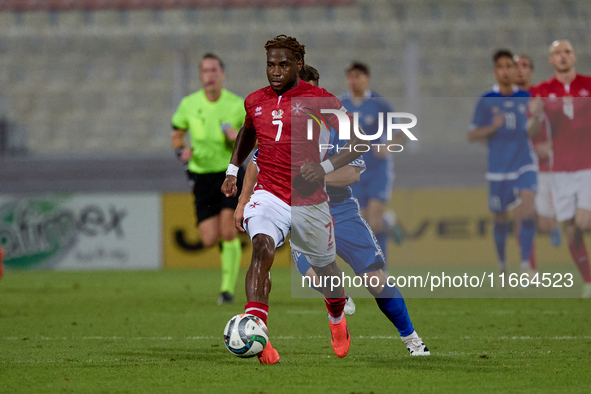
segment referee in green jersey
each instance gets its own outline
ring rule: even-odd
[[[172,118],[172,145],[179,160],[188,164],[188,172],[193,188],[198,226],[204,247],[213,246],[220,237],[222,241],[221,254],[222,277],[219,304],[233,303],[233,296],[242,254],[240,241],[237,237],[237,230],[234,225],[234,211],[237,205],[238,197],[229,198],[221,193],[221,188],[226,176],[225,172],[229,164],[237,134],[245,119],[244,99],[223,88],[223,81],[225,77],[224,62],[215,54],[207,54],[202,58],[199,68],[199,78],[202,84],[202,89],[184,98]],[[241,189],[244,172],[241,168],[239,174],[238,188]],[[185,147],[185,132],[190,134],[190,147]]]

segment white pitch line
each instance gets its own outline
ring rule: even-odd
[[[165,337],[136,337],[104,336],[106,337],[98,336],[77,338],[59,337],[50,337],[26,338],[31,341],[40,340],[44,341],[65,340],[77,341],[80,340],[141,340],[145,341],[154,340],[156,341],[161,340],[169,341],[170,340],[217,340],[222,339],[222,335],[218,336],[194,336],[181,338],[177,338],[169,336]],[[519,336],[501,336],[495,338],[498,340],[572,340],[591,339],[591,336],[567,336],[545,337]],[[477,337],[476,338],[467,336],[454,338],[433,336],[434,337],[422,337],[426,340],[469,340],[496,339],[487,336]],[[319,335],[317,336],[273,336],[272,339],[284,340],[328,339],[328,336]],[[399,336],[373,336],[353,335],[352,337],[358,339],[371,340],[399,339]],[[17,340],[25,340],[21,337],[0,337],[0,340],[12,341]]]
[[[486,312],[479,312],[480,314],[503,315],[510,314],[514,314],[549,315],[553,315],[570,314],[569,311],[543,310],[520,311],[514,310],[493,310]],[[434,311],[418,310],[413,312],[413,315],[440,315],[444,316],[449,315],[467,315],[473,313],[470,311]]]
[[[125,362],[132,362],[136,363],[140,362],[149,363],[163,363],[163,358],[157,359],[134,359],[130,358],[122,359],[118,358],[110,359],[102,359],[74,360],[67,360],[63,359],[57,360],[31,360],[33,359],[8,361],[4,360],[0,361],[0,364],[44,364],[59,363],[63,364],[68,363],[102,363]],[[470,353],[453,351],[449,352],[435,352],[431,351],[432,356],[452,357],[457,356],[480,356],[485,355],[489,357],[511,354],[523,355],[534,354],[547,354],[552,352],[544,350],[529,350],[527,351],[511,351],[489,352],[468,352]],[[406,352],[401,352],[398,356],[401,358],[409,357]],[[383,355],[375,355],[366,356],[363,358],[370,358],[383,357]],[[417,359],[421,359],[424,357],[420,357]]]

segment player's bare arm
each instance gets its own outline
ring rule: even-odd
[[[254,147],[256,142],[256,131],[253,126],[249,128],[242,126],[237,136],[234,148],[230,162],[230,164],[238,168],[246,159]],[[237,176],[228,174],[222,186],[221,190],[227,197],[231,197],[237,195]]]
[[[235,225],[238,230],[244,232],[245,230],[242,226],[243,217],[244,211],[246,205],[249,201],[253,191],[255,185],[258,180],[258,172],[255,164],[251,161],[250,161],[247,168],[245,176],[243,182],[243,187],[239,199],[237,207],[234,214]]]
[[[359,182],[360,178],[360,168],[357,166],[348,165],[326,175],[325,179],[327,186],[341,187],[345,187],[353,184]]]
[[[188,162],[191,158],[193,154],[192,148],[185,147],[185,135],[187,131],[182,129],[174,128],[172,133],[171,140],[171,144],[173,148],[177,154],[177,156],[180,160],[184,162]]]
[[[528,119],[527,124],[527,133],[530,138],[534,137],[540,132],[541,128],[543,111],[544,107],[544,103],[541,97],[538,96],[530,100],[529,105],[529,110],[531,115]]]
[[[468,132],[467,137],[469,142],[477,142],[481,141],[497,131],[503,125],[504,121],[504,113],[499,113],[493,117],[493,121],[491,125],[477,128]]]

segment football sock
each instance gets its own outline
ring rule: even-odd
[[[535,255],[535,238],[532,244],[530,256],[530,268],[535,271],[537,271],[537,265]]]
[[[506,257],[505,253],[506,247],[506,240],[508,231],[511,224],[506,222],[495,222],[494,227],[494,238],[497,251],[498,258],[500,263],[506,262]]]
[[[536,228],[535,221],[532,219],[522,220],[521,226],[519,240],[520,238],[521,256],[521,261],[528,261],[528,266],[530,260],[532,249],[534,237],[536,232]]]
[[[569,239],[569,249],[572,257],[585,283],[591,283],[591,273],[588,254],[583,240],[581,239],[578,241]]]
[[[530,268],[534,271],[537,271],[537,264],[535,256],[535,236],[534,239],[532,243],[532,246],[529,260],[529,264]],[[520,234],[517,234],[516,238],[519,246],[521,248]]]
[[[557,247],[559,247],[562,241],[562,235],[559,227],[555,226],[549,237],[551,242],[552,246]]]
[[[269,309],[268,305],[263,303],[257,302],[248,302],[245,306],[245,313],[247,314],[251,314],[260,318],[265,324],[266,325],[267,324],[268,310]]]
[[[398,289],[394,287],[385,286],[378,298],[377,296],[375,299],[380,309],[383,313],[394,325],[403,337],[411,335],[414,331],[414,329],[407,310],[404,299]]]
[[[242,252],[239,238],[236,238],[231,241],[223,241],[222,244],[221,256],[222,274],[222,282],[220,292],[228,292],[233,295],[239,271]]]
[[[329,320],[333,323],[337,323],[341,321],[345,313],[343,312],[346,301],[345,295],[341,296],[343,297],[337,298],[324,298],[329,316]]]

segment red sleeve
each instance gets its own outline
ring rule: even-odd
[[[334,109],[341,110],[345,112],[349,118],[351,122],[353,122],[353,118],[351,114],[347,111],[340,100],[335,96],[324,89],[321,89],[321,93],[323,98],[322,103],[322,107],[328,109]],[[336,115],[330,114],[326,114],[325,119],[330,127],[335,128],[333,129],[338,130],[338,120]]]
[[[548,139],[546,122],[545,121],[541,123],[540,130],[531,140],[533,144],[534,145],[535,145],[546,142]]]
[[[252,94],[248,95],[244,102],[245,109],[246,113],[244,125],[243,124],[244,128],[252,128],[254,127],[253,120],[253,113],[254,107],[253,102],[255,101],[253,96],[253,92]]]
[[[534,145],[546,142],[548,139],[548,126],[546,121],[542,121],[540,130],[537,135],[530,139]],[[537,96],[543,97],[542,83],[538,84],[530,89],[530,93],[533,98]],[[529,111],[528,107],[528,116],[531,116]]]
[[[529,91],[532,97],[536,97],[535,96],[540,93],[538,93],[539,89],[539,85],[535,85],[537,86],[532,86]]]
[[[529,92],[532,98],[536,97],[536,95],[540,95],[541,97],[540,90],[540,85],[537,85],[530,88]],[[527,113],[528,118],[532,116],[531,115],[529,108],[529,105],[528,104]],[[533,139],[532,140],[533,142]]]

